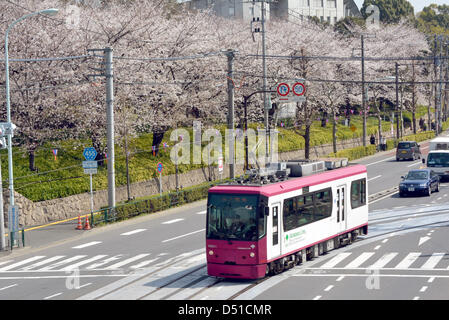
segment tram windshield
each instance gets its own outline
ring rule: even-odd
[[[240,195],[218,194],[210,194],[208,201],[207,234],[207,239],[223,239],[230,240],[257,241],[258,236],[257,225],[258,218],[257,214],[258,200],[258,195]],[[264,228],[264,222],[265,216],[262,214],[261,220],[262,228]]]

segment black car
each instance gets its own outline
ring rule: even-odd
[[[406,176],[402,176],[403,181],[399,185],[399,196],[403,196],[407,194],[414,193],[423,193],[428,196],[434,191],[439,192],[439,177],[433,170],[429,169],[413,169],[415,170],[410,170]]]

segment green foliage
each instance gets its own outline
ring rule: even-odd
[[[387,24],[396,23],[400,22],[401,18],[407,18],[411,19],[414,18],[414,10],[412,5],[406,0],[365,0],[361,9],[361,13],[365,19],[367,17],[366,13],[366,9],[370,4],[375,5],[379,8],[380,12],[380,21]]]
[[[423,10],[418,14],[417,21],[417,25],[419,30],[427,34],[433,36],[429,39],[432,44],[432,39],[434,34],[438,34],[445,35],[449,36],[449,6],[444,4],[443,5],[431,4],[428,6],[423,8]]]

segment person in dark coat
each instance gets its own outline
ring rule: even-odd
[[[370,142],[373,146],[375,143],[375,137],[373,133],[370,138]]]

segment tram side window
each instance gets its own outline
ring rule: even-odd
[[[366,205],[366,178],[362,179],[356,180],[351,183],[351,207],[352,209],[360,207]]]
[[[283,223],[284,231],[288,231],[318,220],[331,216],[332,208],[331,188],[327,189],[291,198],[284,200],[283,215]]]
[[[314,220],[319,220],[330,216],[332,211],[332,210],[331,192],[330,189],[322,191],[316,193],[315,196],[315,206],[316,208],[315,213]]]

